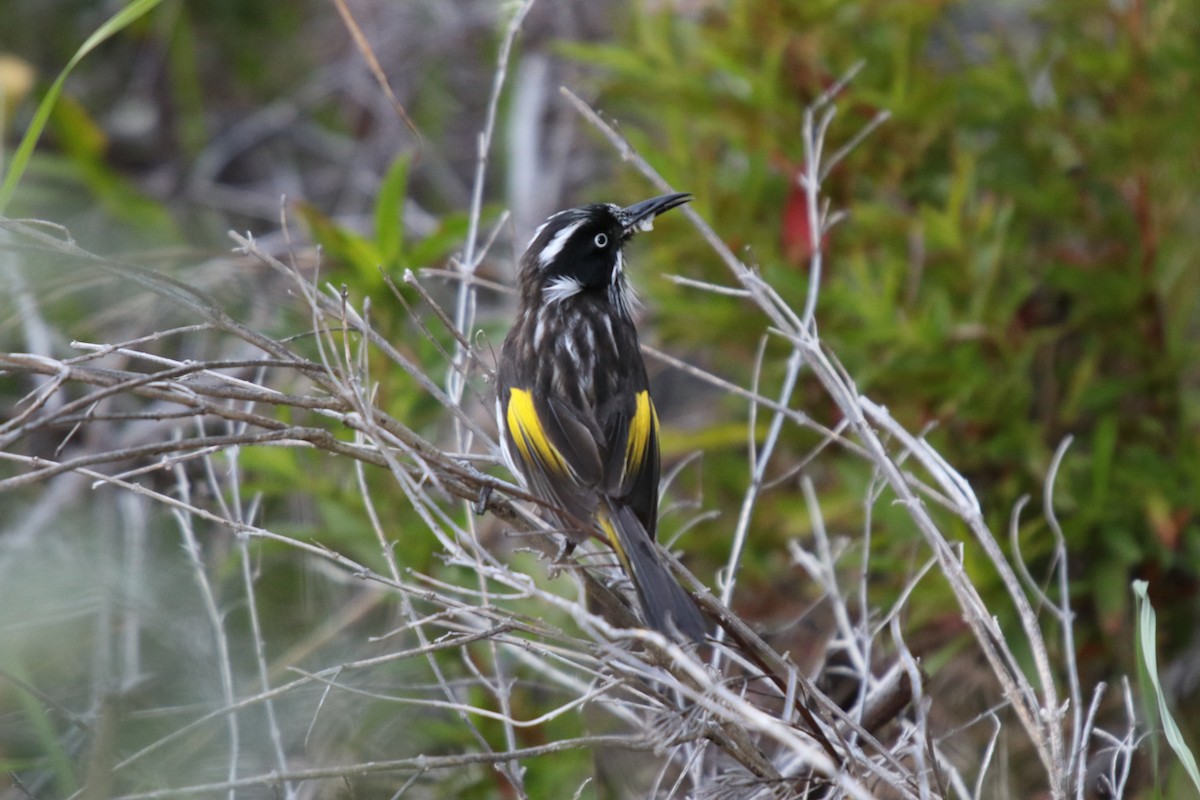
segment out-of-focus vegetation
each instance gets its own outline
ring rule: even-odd
[[[799,175],[802,110],[861,59],[865,64],[842,100],[831,149],[883,108],[893,116],[835,170],[826,187],[850,217],[830,235],[817,324],[859,386],[913,430],[932,425],[927,437],[968,477],[982,499],[993,531],[1004,531],[1018,497],[1033,495],[1018,528],[1021,551],[1034,576],[1044,574],[1053,543],[1041,510],[1047,466],[1064,435],[1075,437],[1053,494],[1071,554],[1085,673],[1094,679],[1132,670],[1130,579],[1149,578],[1175,653],[1194,648],[1200,554],[1200,288],[1196,266],[1200,105],[1188,101],[1200,88],[1200,18],[1171,3],[1053,3],[1037,9],[1014,4],[854,2],[798,3],[752,0],[681,15],[670,9],[634,14],[627,37],[595,45],[566,44],[565,53],[601,68],[603,90],[598,103],[671,183],[696,193],[700,210],[731,245],[741,247],[785,296],[802,298],[811,243]],[[658,336],[672,351],[686,350],[713,369],[742,383],[751,375],[758,335],[743,324],[743,308],[643,275]],[[712,433],[702,427],[668,441],[675,458],[704,442],[709,505],[735,509],[746,474],[740,438],[714,447]],[[756,520],[754,546],[767,555],[811,524],[792,482],[769,494]],[[913,541],[903,527],[876,520],[874,584],[882,600],[904,584]],[[828,523],[853,538],[862,530],[862,482],[870,477],[824,469],[821,473]],[[721,265],[702,255],[702,244],[657,238],[643,260],[692,277],[728,283]],[[728,514],[690,536],[691,548],[722,554]],[[796,405],[829,424],[833,422],[816,386],[800,391]],[[930,596],[924,610],[948,625],[956,614]],[[797,436],[791,445],[801,452],[817,442]],[[779,373],[783,364],[768,357],[764,372]],[[769,582],[775,564],[762,563],[760,577]]]
[[[1035,579],[1048,574],[1053,542],[1041,509],[1048,464],[1064,435],[1075,437],[1053,493],[1070,552],[1081,666],[1088,683],[1134,672],[1130,579],[1149,579],[1176,703],[1197,703],[1200,557],[1200,192],[1194,179],[1200,167],[1200,17],[1182,4],[1146,2],[1015,4],[750,0],[730,3],[614,4],[612,34],[587,43],[560,23],[525,43],[578,67],[601,108],[675,187],[696,194],[695,208],[783,294],[801,305],[813,242],[798,178],[803,108],[860,60],[865,64],[840,101],[830,140],[836,147],[882,109],[892,116],[837,167],[824,186],[848,217],[828,239],[817,324],[861,389],[927,437],[975,486],[993,531],[1005,531],[1019,496],[1034,495],[1017,528],[1020,550]],[[378,327],[418,363],[440,364],[440,353],[397,308],[380,272],[442,265],[463,241],[474,147],[495,56],[495,18],[471,5],[457,18],[441,3],[415,4],[403,12],[437,44],[377,53],[404,66],[395,77],[424,144],[402,136],[369,78],[341,79],[329,65],[359,62],[330,8],[318,3],[166,3],[94,53],[73,75],[7,214],[59,222],[95,250],[128,253],[284,328],[267,284],[250,275],[179,270],[198,252],[224,252],[228,227],[275,233],[282,194],[298,232],[324,247],[323,276],[373,299]],[[634,256],[635,280],[647,301],[647,340],[746,386],[760,343],[742,305],[667,282],[640,265],[725,284],[730,276],[680,221],[665,219]],[[668,467],[702,450],[702,468],[685,468],[671,495],[722,513],[690,529],[680,543],[697,575],[721,566],[747,478],[743,404],[711,408],[704,389],[664,369],[657,371]],[[351,474],[315,474],[296,450],[245,450],[247,484],[290,529],[373,564],[380,559]],[[794,583],[785,544],[810,533],[810,516],[794,478],[767,490],[756,511],[736,607],[770,628],[814,599]],[[22,104],[3,104],[6,155],[41,92],[103,17],[93,3],[14,3],[0,26],[0,50],[35,68],[39,86]],[[79,292],[94,276],[67,275],[49,263],[29,279],[46,292],[49,321],[65,343],[139,311],[116,291]],[[872,508],[871,604],[886,608],[925,557],[903,514],[882,504]],[[324,614],[301,571],[277,566],[259,597],[276,643],[307,647]],[[8,770],[47,761],[62,795],[80,780],[51,731],[59,721],[33,703],[4,702],[3,711],[22,720],[22,736],[0,737]],[[868,472],[830,457],[811,464],[829,529],[854,541],[863,534]],[[583,144],[557,206],[601,199],[641,199],[645,180],[616,170],[607,149]],[[929,633],[921,652],[935,665],[953,657],[959,614],[934,582],[924,582],[910,605]],[[413,391],[408,375],[379,373],[381,407],[422,431],[448,426],[440,405]],[[402,543],[403,561],[417,569],[437,569],[436,544],[406,505],[381,508],[387,526],[413,532]],[[396,736],[397,721],[375,707],[345,747],[369,758],[371,737]],[[837,422],[818,387],[802,383],[791,403],[828,425]],[[778,392],[783,343],[768,340],[761,374],[764,393]],[[498,221],[506,159],[497,148],[484,224]],[[777,475],[819,443],[794,430],[787,433]],[[502,336],[504,300],[485,292],[483,323],[495,344]],[[21,652],[59,665],[50,679],[66,685],[89,672],[65,667],[72,654]],[[3,305],[3,349],[21,350],[19,314]],[[506,278],[517,243],[497,246],[485,277]],[[0,381],[4,413],[27,389]],[[488,796],[488,779],[464,780],[463,797]],[[530,780],[547,797],[557,783],[553,767]],[[36,682],[37,665],[1,665],[22,680]],[[441,745],[459,733],[431,724],[424,734]],[[240,581],[233,549],[218,580]],[[37,502],[34,492],[5,506],[14,515]],[[583,762],[572,755],[554,763],[575,772]],[[366,15],[401,13],[381,3]],[[399,669],[379,681],[404,685]],[[391,478],[370,475],[384,494]],[[168,690],[146,704],[168,706]]]

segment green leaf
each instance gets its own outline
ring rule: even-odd
[[[296,207],[301,217],[309,226],[315,241],[336,261],[350,268],[364,283],[368,290],[382,283],[378,269],[383,260],[382,255],[374,242],[338,224],[309,203],[298,203]]]
[[[375,208],[375,228],[376,242],[385,266],[412,266],[400,261],[404,248],[403,203],[407,193],[407,181],[412,159],[412,153],[405,153],[396,157],[390,165],[378,192]]]
[[[1179,759],[1200,794],[1200,773],[1194,756],[1184,739],[1182,733],[1170,712],[1159,678],[1157,659],[1156,615],[1147,595],[1148,583],[1143,580],[1134,580],[1132,586],[1138,605],[1138,642],[1141,652],[1143,663],[1154,691],[1157,702],[1157,707],[1166,740]]]
[[[463,212],[456,212],[445,216],[439,222],[435,230],[418,243],[414,244],[410,252],[405,255],[410,266],[420,267],[437,263],[460,246],[466,235],[469,228],[469,215]],[[495,215],[484,209],[484,224]]]

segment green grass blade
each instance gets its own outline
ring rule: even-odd
[[[1156,615],[1147,595],[1147,581],[1137,580],[1132,585],[1138,604],[1138,634],[1143,663],[1156,696],[1157,706],[1166,740],[1179,759],[1196,788],[1200,793],[1200,774],[1195,757],[1186,743],[1182,734],[1171,714],[1159,680],[1157,662]]]
[[[51,112],[61,92],[66,79],[76,66],[92,51],[103,42],[155,8],[162,0],[133,0],[106,21],[87,38],[58,76],[39,104],[29,127],[14,153],[0,189],[0,214],[3,214],[23,174],[34,149],[45,127]]]

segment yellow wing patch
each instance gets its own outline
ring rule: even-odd
[[[627,439],[625,462],[625,474],[628,475],[641,469],[644,463],[652,437],[657,436],[658,422],[656,411],[647,391],[643,390],[637,394],[634,415],[630,422]]]
[[[539,418],[530,392],[513,387],[510,391],[506,417],[507,427],[525,463],[532,464],[540,462],[548,468],[563,474],[569,474],[571,470],[560,453],[549,440]]]

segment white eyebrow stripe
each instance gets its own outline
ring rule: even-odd
[[[543,267],[547,266],[560,254],[569,238],[584,224],[585,220],[579,220],[559,230],[538,255],[538,262]]]

